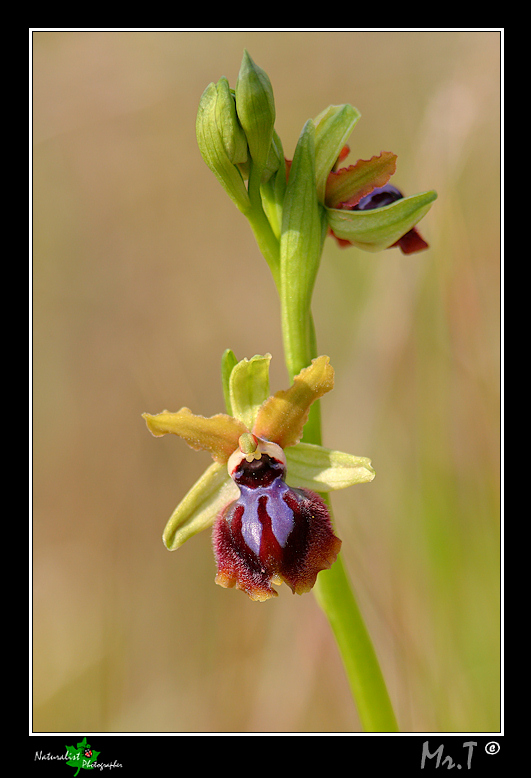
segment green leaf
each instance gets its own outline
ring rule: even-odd
[[[90,746],[87,742],[86,736],[82,741],[77,743],[77,747],[71,746],[65,746],[68,758],[67,765],[71,767],[77,768],[74,778],[76,777],[81,769],[93,769],[93,765],[97,760],[97,758],[101,752],[93,750],[90,756],[85,756],[85,749],[90,749]]]
[[[185,496],[176,508],[168,521],[163,533],[163,541],[168,550],[173,551],[180,547],[186,540],[205,529],[212,526],[218,513],[230,502],[238,498],[239,489],[229,476],[225,464],[214,463],[203,474]]]
[[[270,353],[264,356],[256,355],[250,359],[243,359],[234,366],[230,374],[229,387],[230,401],[233,415],[244,423],[248,430],[252,430],[258,410],[269,396],[269,368],[271,357]]]
[[[296,147],[284,199],[282,230],[280,248],[281,309],[286,361],[290,375],[295,375],[308,364],[308,356],[311,352],[311,298],[320,261],[325,230],[324,212],[318,201],[315,178],[315,132],[312,120],[308,120],[304,126]]]
[[[285,452],[287,463],[287,482],[294,487],[306,488],[325,493],[331,491],[345,488],[353,485],[372,481],[375,475],[370,459],[363,457],[357,457],[343,452],[335,451],[309,443],[300,443],[295,446],[287,448]]]
[[[342,105],[331,105],[317,116],[314,121],[316,133],[315,138],[315,147],[316,159],[315,163],[317,192],[318,198],[322,204],[325,200],[325,192],[328,175],[333,168],[354,127],[361,115],[357,109],[347,103]]]
[[[433,190],[401,199],[389,205],[379,208],[363,211],[343,210],[326,208],[329,226],[337,237],[350,241],[354,245],[365,250],[375,252],[388,248],[404,235],[426,215],[437,195]]]

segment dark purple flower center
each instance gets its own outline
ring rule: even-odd
[[[285,467],[281,462],[271,457],[267,454],[263,453],[259,459],[255,459],[249,462],[244,458],[232,475],[233,480],[241,487],[246,487],[252,489],[260,487],[266,487],[272,484],[275,479],[285,475]]]

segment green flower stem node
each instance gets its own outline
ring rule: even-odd
[[[172,551],[177,549],[192,536],[212,526],[217,515],[228,503],[237,498],[239,491],[237,486],[228,476],[226,464],[213,463],[203,474],[188,492],[173,513],[167,523],[163,533],[163,541],[165,546]]]
[[[335,165],[340,153],[361,115],[357,109],[347,103],[342,105],[332,105],[323,111],[314,119],[315,131],[315,162],[317,195],[320,202],[325,203],[325,192],[328,175]]]
[[[246,136],[238,120],[234,100],[226,78],[222,77],[217,84],[211,83],[205,90],[200,100],[196,122],[196,132],[199,149],[205,162],[218,179],[239,210],[246,214],[250,208],[250,199],[238,165],[244,166],[248,157],[248,152]]]
[[[390,247],[411,229],[426,215],[437,196],[435,191],[429,191],[400,199],[389,205],[371,210],[361,211],[326,208],[328,223],[336,236],[349,241],[354,245],[365,250],[375,252]]]
[[[268,75],[256,64],[245,49],[235,89],[236,101],[236,108],[239,120],[245,132],[250,153],[253,162],[259,169],[261,175],[269,160],[275,120],[275,107],[272,87]]]

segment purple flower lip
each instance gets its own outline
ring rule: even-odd
[[[334,535],[327,506],[319,495],[307,489],[293,489],[285,483],[286,467],[282,449],[274,444],[258,441],[258,453],[261,445],[269,451],[249,460],[244,454],[230,474],[240,490],[240,496],[223,509],[216,520],[213,532],[214,552],[217,564],[216,582],[224,587],[242,589],[253,600],[262,601],[278,595],[271,585],[285,581],[294,593],[303,594],[312,588],[319,572],[330,567],[336,559],[342,542]],[[274,450],[278,449],[278,460]]]

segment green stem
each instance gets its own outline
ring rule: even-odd
[[[313,591],[319,604],[329,621],[337,643],[362,725],[364,730],[370,732],[397,732],[398,727],[386,686],[370,636],[365,625],[340,555],[329,570],[320,571]],[[320,418],[316,415],[309,419],[304,432],[304,441],[321,445],[321,433]],[[328,505],[333,521],[332,511],[328,495],[322,495]],[[314,354],[307,361],[308,365],[317,354]],[[318,401],[311,408],[318,406]]]
[[[337,643],[362,725],[363,729],[370,732],[397,732],[398,727],[386,686],[370,636],[365,625],[340,555],[330,570],[320,571],[314,590],[316,599],[329,621]],[[289,310],[284,310],[282,320],[287,369],[293,379],[294,365],[288,355],[296,355],[303,365],[309,365],[312,359],[318,356],[313,318],[309,309],[306,313],[308,330],[299,322],[289,321],[294,314]],[[304,429],[304,441],[320,445],[322,437],[319,402],[312,405],[309,419]],[[328,495],[323,495],[329,506],[332,513]],[[287,323],[295,326],[285,326]],[[305,335],[309,330],[310,336]]]
[[[331,569],[320,572],[314,589],[314,593],[319,604],[329,621],[337,643],[362,725],[364,730],[370,732],[395,732],[399,730],[385,683],[371,639],[364,622],[340,555]],[[321,445],[321,433],[320,418],[315,414],[305,427],[304,441]],[[332,517],[332,512],[328,495],[322,495],[328,504]],[[307,361],[308,365],[317,354],[314,354]]]
[[[328,570],[320,572],[313,592],[318,602],[328,619],[340,651],[352,693],[364,731],[371,732],[398,732],[398,727],[382,673],[369,635],[360,612],[340,555],[332,567]]]

